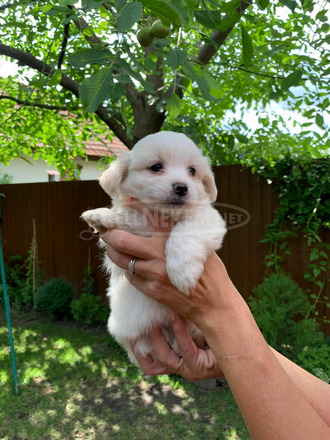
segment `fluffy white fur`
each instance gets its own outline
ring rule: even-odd
[[[170,217],[175,221],[166,245],[166,268],[171,282],[184,294],[189,295],[189,290],[195,286],[203,271],[205,261],[211,252],[220,248],[226,230],[224,220],[211,204],[216,200],[217,191],[209,163],[194,143],[183,134],[171,132],[160,132],[148,136],[139,141],[131,151],[124,154],[110,165],[100,178],[100,184],[113,200],[112,209],[101,208],[84,212],[81,217],[97,231],[102,229],[115,228],[123,229],[138,235],[151,235],[152,231],[144,216],[132,209],[125,206],[125,201],[129,196],[138,199],[151,209],[162,213],[164,219]],[[160,325],[170,345],[176,348],[171,327],[171,320],[167,308],[137,290],[127,281],[124,270],[115,265],[105,256],[105,269],[111,275],[108,293],[111,311],[108,323],[109,331],[127,351],[131,360],[136,363],[135,357],[131,349],[130,340],[137,340],[136,349],[144,355],[152,352],[148,336],[151,326]]]

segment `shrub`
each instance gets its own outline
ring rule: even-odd
[[[311,319],[306,319],[305,317],[311,305],[307,296],[303,291],[287,274],[281,273],[275,273],[264,279],[263,283],[258,286],[254,289],[255,297],[250,297],[249,302],[253,315],[267,342],[275,349],[295,362],[299,362],[299,354],[306,349],[311,350],[317,347],[321,347],[324,340],[324,335],[319,331],[319,327],[315,320]],[[314,364],[314,367],[321,367],[321,365]]]
[[[94,279],[93,272],[90,266],[84,269],[83,285],[82,292],[82,293],[86,293],[92,295],[94,290]]]
[[[75,320],[82,323],[86,325],[90,325],[96,323],[102,323],[106,322],[109,312],[108,308],[101,301],[101,297],[92,295],[87,293],[82,293],[79,299],[76,299],[72,301],[70,306],[72,315]]]
[[[25,263],[24,258],[20,255],[13,255],[8,258],[7,264],[5,264],[6,282],[8,296],[10,301],[11,305],[18,309],[22,308],[24,306],[31,306],[33,299],[31,293],[27,287],[27,277]],[[0,295],[1,293],[0,301],[2,304],[3,300],[3,287],[1,283],[0,288]]]
[[[315,374],[323,380],[327,381],[330,377],[330,345],[324,343],[317,347],[304,347],[298,355],[298,359],[302,367],[311,372]]]
[[[36,306],[37,310],[47,311],[52,319],[61,318],[69,315],[70,310],[69,306],[72,299],[73,294],[73,290],[71,285],[64,280],[60,278],[53,278],[48,282],[39,287],[36,291]]]
[[[34,286],[36,287],[40,284],[43,277],[43,274],[39,267],[39,262],[37,261],[36,270],[32,272],[32,256],[30,252],[25,260],[22,255],[14,255],[9,257],[5,266],[7,291],[11,306],[17,309],[30,308],[34,305]],[[3,287],[0,279],[0,304],[3,304]]]

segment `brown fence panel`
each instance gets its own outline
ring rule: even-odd
[[[90,258],[91,264],[96,276],[96,289],[101,292],[105,291],[106,281],[99,268],[100,261],[96,238],[92,236],[86,224],[79,217],[85,209],[109,205],[109,198],[99,186],[98,181],[82,181],[80,182],[64,182],[6,185],[0,186],[0,191],[6,195],[6,202],[3,223],[3,244],[5,257],[12,255],[20,254],[26,257],[32,241],[33,231],[33,219],[35,220],[38,249],[38,256],[41,263],[41,267],[48,279],[55,277],[63,277],[74,286],[75,296],[79,296],[82,286],[82,279]]]
[[[96,181],[0,185],[0,191],[7,197],[2,233],[5,258],[11,255],[20,254],[26,257],[32,241],[33,227],[33,219],[35,219],[39,257],[42,269],[48,278],[63,276],[74,286],[75,296],[79,297],[82,287],[83,272],[90,262],[95,274],[95,292],[104,297],[106,288],[106,279],[100,268],[100,255],[96,240],[79,216],[84,210],[109,205],[109,199]],[[219,193],[216,205],[226,220],[228,229],[220,254],[234,283],[245,298],[252,294],[253,288],[262,281],[266,271],[265,258],[269,251],[269,245],[259,243],[265,231],[265,226],[271,222],[276,204],[276,195],[265,179],[252,175],[250,171],[239,166],[224,166],[214,169]],[[293,254],[287,259],[285,270],[305,289],[312,288],[314,294],[319,293],[303,278],[308,260],[308,248],[304,236],[300,235],[292,240]],[[327,316],[330,320],[330,311],[325,304],[319,304],[318,309],[320,317]],[[323,239],[329,243],[329,231],[322,230]],[[330,335],[330,324],[322,324],[322,328]],[[329,297],[329,284],[323,293]]]
[[[252,174],[250,170],[243,169],[239,166],[224,166],[214,169],[219,193],[217,202],[220,211],[227,220],[228,232],[225,238],[223,247],[219,254],[223,260],[232,279],[241,294],[246,298],[251,295],[254,287],[261,283],[266,273],[265,257],[269,254],[270,249],[269,245],[260,243],[260,239],[265,235],[265,227],[272,221],[277,204],[277,196],[272,185],[268,184],[266,179]],[[305,291],[309,291],[317,296],[319,292],[318,288],[303,277],[309,262],[309,253],[307,241],[301,232],[296,237],[290,239],[290,246],[293,252],[287,258],[283,268]],[[330,336],[330,325],[323,320],[330,321],[330,311],[325,302],[319,301],[317,308],[321,329]],[[250,215],[250,221],[240,227],[239,223],[235,224],[235,215],[230,218],[230,213],[240,212],[234,207],[246,210]],[[330,231],[323,228],[320,235],[324,243],[330,243]],[[330,297],[329,270],[326,277],[327,281],[321,296]],[[222,206],[223,204],[233,205],[233,208]],[[232,218],[233,224],[229,223]]]

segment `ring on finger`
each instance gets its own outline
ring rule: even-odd
[[[131,274],[134,275],[135,273],[134,265],[136,261],[136,257],[133,257],[128,264],[128,269]]]

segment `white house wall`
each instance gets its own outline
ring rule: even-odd
[[[12,183],[25,183],[48,182],[49,178],[47,171],[53,171],[57,170],[52,166],[48,166],[43,160],[31,160],[31,158],[27,158],[30,163],[20,158],[15,158],[10,163],[8,167],[0,163],[0,175],[7,174],[13,178]],[[77,163],[82,166],[81,173],[81,180],[95,180],[99,178],[102,172],[103,171],[98,169],[99,165],[97,161],[90,161],[86,162],[81,160],[77,160]],[[59,180],[60,176],[55,176],[55,180]]]

